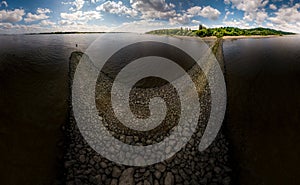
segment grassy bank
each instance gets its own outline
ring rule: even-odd
[[[242,29],[234,27],[228,27],[210,28],[206,28],[200,25],[198,30],[192,30],[188,28],[172,29],[168,29],[154,30],[146,33],[148,34],[163,35],[170,35],[189,36],[210,37],[214,36],[215,37],[220,38],[226,36],[266,36],[275,35],[279,36],[286,35],[294,35],[294,33],[281,31],[282,30],[276,30],[267,28],[263,28],[259,27],[259,28],[246,29]]]

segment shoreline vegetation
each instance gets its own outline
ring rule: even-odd
[[[201,25],[199,25],[199,29],[197,30],[193,30],[189,28],[170,29],[163,29],[146,32],[146,34],[160,35],[181,36],[202,37],[210,37],[225,38],[254,37],[265,37],[276,36],[291,35],[295,35],[295,33],[289,32],[285,32],[280,30],[276,30],[272,29],[259,27],[259,28],[246,29],[242,29],[234,27],[227,27],[211,28],[207,28]]]

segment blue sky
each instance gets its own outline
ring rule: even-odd
[[[143,32],[155,29],[181,27],[197,28],[200,23],[208,27],[231,26],[246,28],[257,27],[261,26],[300,33],[300,0],[171,0],[125,0],[121,1],[87,0],[53,0],[49,1],[33,0],[28,1],[12,0],[1,1],[0,11],[0,33],[15,33],[38,32],[61,31],[120,31]]]

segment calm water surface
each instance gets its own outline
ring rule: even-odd
[[[88,46],[98,35],[13,35],[11,36],[0,36],[0,125],[0,157],[2,162],[0,167],[1,179],[1,184],[52,184],[55,179],[59,179],[63,169],[61,161],[63,153],[63,134],[60,127],[66,122],[67,118],[68,78],[68,59],[72,51],[76,50],[75,43],[82,49]]]
[[[236,184],[265,184],[269,185],[280,184],[299,184],[300,144],[300,51],[300,36],[286,36],[273,38],[255,39],[226,40],[223,47],[225,60],[228,97],[228,101],[226,127],[230,144],[231,144],[234,164],[236,164],[235,175],[236,173]]]

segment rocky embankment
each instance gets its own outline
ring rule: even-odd
[[[196,131],[187,145],[172,157],[162,162],[152,165],[144,167],[134,167],[117,164],[106,159],[96,152],[89,146],[80,133],[73,115],[71,98],[69,102],[69,124],[65,131],[68,138],[68,145],[66,146],[65,163],[65,168],[66,184],[70,185],[93,184],[123,185],[162,184],[169,185],[180,184],[184,184],[188,185],[193,184],[221,184],[225,185],[231,183],[231,175],[232,171],[230,167],[228,151],[228,144],[224,136],[221,131],[216,139],[210,147],[203,152],[198,152],[198,146],[209,116],[209,99],[210,93],[207,87],[205,78],[198,73],[198,69],[194,67],[188,73],[195,79],[197,88],[201,101],[201,114]],[[113,81],[104,74],[100,72],[96,86],[96,104],[103,123],[113,136],[126,144],[135,145],[150,145],[161,141],[170,134],[171,129],[175,126],[178,119],[180,103],[173,87],[169,84],[160,87],[144,89],[142,88],[133,88],[130,95],[130,104],[133,112],[142,118],[149,116],[148,102],[151,97],[158,96],[162,97],[170,106],[166,118],[161,125],[151,131],[143,132],[134,131],[126,127],[116,119],[109,101],[110,91]],[[70,58],[70,90],[71,92],[72,81],[77,65],[84,54],[80,52],[73,52]],[[172,149],[170,143],[170,149],[166,148],[166,152]],[[148,155],[152,155],[151,150]]]

